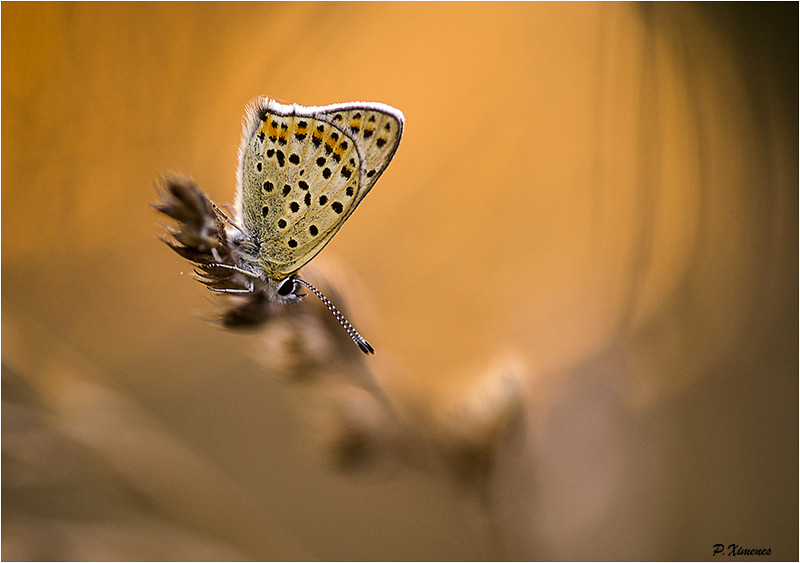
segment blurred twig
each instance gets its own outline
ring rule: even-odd
[[[210,459],[194,450],[181,435],[124,393],[107,385],[111,377],[44,327],[3,307],[2,430],[3,560],[241,560],[246,559],[307,560],[311,554],[290,536],[266,506],[262,505]]]
[[[288,380],[303,383],[303,401],[314,406],[325,445],[340,469],[358,467],[380,455],[443,477],[463,491],[473,492],[491,529],[489,493],[491,478],[500,451],[514,431],[521,428],[523,408],[520,379],[524,365],[506,364],[490,370],[474,384],[451,397],[433,401],[424,416],[411,419],[402,415],[415,409],[401,409],[379,384],[369,365],[332,316],[318,303],[302,307],[282,305],[270,300],[268,292],[257,287],[254,293],[224,297],[225,307],[220,319],[227,328],[262,326],[268,333],[257,355],[267,371],[284,374]],[[226,229],[207,197],[190,179],[171,175],[162,180],[159,192],[161,200],[154,208],[176,221],[177,227],[167,229],[170,237],[162,239],[173,250],[194,264],[200,282],[212,288],[243,288],[248,285],[241,274],[212,266],[216,263],[235,265]],[[330,284],[323,281],[324,291],[340,304],[344,297]]]

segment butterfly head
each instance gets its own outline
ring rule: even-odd
[[[291,276],[278,282],[270,281],[270,285],[274,292],[274,300],[278,302],[287,304],[291,303],[295,303],[301,300],[307,294],[298,292],[300,292],[301,285],[297,282],[297,278]]]
[[[360,349],[366,354],[374,354],[374,349],[355,329],[339,310],[332,304],[328,298],[324,295],[315,287],[308,282],[296,276],[292,275],[276,283],[271,281],[271,286],[274,285],[274,300],[284,303],[296,303],[308,294],[298,292],[304,287],[316,295],[329,310]]]

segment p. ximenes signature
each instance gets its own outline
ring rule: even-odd
[[[771,555],[771,548],[748,548],[734,543],[727,545],[727,556],[766,556]],[[725,550],[724,544],[715,544],[714,547],[713,555],[722,554]]]

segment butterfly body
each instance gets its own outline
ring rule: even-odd
[[[239,249],[240,267],[256,275],[271,286],[279,300],[281,283],[310,261],[332,238],[370,190],[389,163],[400,141],[404,120],[402,113],[386,104],[357,102],[311,107],[281,104],[266,98],[258,98],[247,107],[239,153],[234,220],[238,233],[231,233]]]
[[[311,284],[297,276],[296,272],[322,250],[371,189],[394,155],[403,132],[404,118],[400,111],[381,103],[354,102],[312,107],[282,104],[261,96],[248,105],[243,126],[243,133],[238,155],[237,184],[233,220],[212,203],[213,209],[231,225],[227,233],[234,264],[214,261],[205,268],[245,275],[246,285],[238,288],[208,286],[212,290],[230,294],[245,294],[265,291],[270,300],[286,303],[299,301],[304,295],[297,292],[304,286],[322,301],[364,353],[371,354],[375,351],[329,300]]]

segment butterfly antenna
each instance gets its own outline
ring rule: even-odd
[[[305,280],[296,277],[295,280],[303,285],[316,295],[329,310],[339,322],[359,348],[366,354],[374,354],[374,349],[355,329],[326,296]]]

